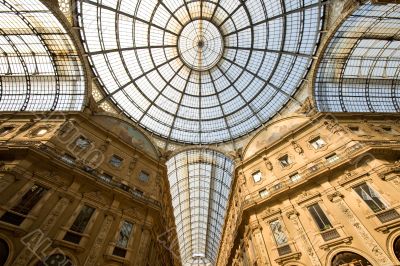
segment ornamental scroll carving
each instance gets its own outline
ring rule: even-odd
[[[302,244],[300,247],[303,251],[304,253],[308,255],[310,259],[313,266],[322,266],[322,265],[312,245],[312,244],[308,238],[306,233],[300,222],[299,218],[298,217],[298,213],[294,211],[286,213],[289,219],[290,219],[294,226],[297,232],[298,238],[301,240]]]
[[[103,223],[101,227],[102,228],[99,234],[96,238],[89,255],[86,261],[85,266],[90,266],[95,265],[95,264],[98,259],[100,255],[101,248],[104,244],[107,235],[111,227],[112,223],[114,219],[112,216],[108,215],[103,222]]]
[[[363,241],[362,241],[368,249],[374,256],[374,258],[378,261],[380,266],[386,266],[393,265],[389,258],[371,235],[367,230],[360,222],[353,213],[347,206],[345,202],[338,196],[336,202],[339,207],[340,211],[344,214],[347,219],[353,226]]]
[[[61,198],[51,212],[46,218],[41,227],[28,236],[30,238],[25,244],[24,248],[19,255],[15,260],[13,264],[15,266],[26,266],[33,256],[38,256],[38,254],[34,254],[34,252],[37,252],[43,243],[48,245],[48,241],[44,241],[47,237],[47,235],[51,228],[52,228],[62,212],[63,212],[70,201],[66,198]],[[23,241],[23,238],[20,240]]]
[[[265,247],[264,240],[262,234],[262,227],[257,223],[251,224],[251,228],[253,239],[255,243],[255,248],[257,260],[258,265],[263,265],[267,266],[270,265],[267,258],[268,256],[267,251]]]

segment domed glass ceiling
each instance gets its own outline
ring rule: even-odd
[[[107,95],[102,101],[111,100],[128,116],[144,128],[167,139],[188,143],[213,143],[231,140],[251,132],[274,116],[292,97],[307,72],[318,42],[322,22],[323,4],[320,0],[292,0],[288,1],[268,0],[216,0],[212,1],[154,0],[81,0],[78,9],[82,37],[92,65]]]

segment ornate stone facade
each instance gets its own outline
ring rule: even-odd
[[[166,179],[166,170],[164,161],[146,135],[121,120],[105,115],[80,114],[48,117],[32,124],[35,115],[14,115],[12,120],[2,122],[2,126],[15,127],[7,134],[0,136],[0,156],[1,160],[0,177],[1,190],[0,205],[0,217],[7,213],[14,213],[13,208],[21,202],[25,194],[35,185],[46,188],[44,195],[22,219],[21,224],[0,218],[0,233],[10,243],[12,257],[8,259],[7,265],[36,265],[39,261],[43,261],[52,254],[62,255],[76,265],[154,265],[180,265],[179,257],[171,255],[177,253],[178,247],[159,241],[158,237],[175,227],[173,218],[168,186]],[[72,225],[84,205],[92,207],[94,211],[83,232],[71,231]],[[122,247],[122,253],[117,251],[121,227],[124,221],[131,223],[133,227],[126,247]],[[45,133],[39,136],[33,135],[37,128],[46,128]],[[140,180],[139,175],[142,170],[148,174],[148,180]],[[67,234],[72,232],[79,240],[68,240]],[[170,231],[171,237],[167,242],[176,238],[175,231]]]
[[[398,164],[400,141],[400,128],[397,115],[376,116],[372,115],[364,115],[362,119],[356,115],[336,114],[315,114],[305,119],[301,116],[278,120],[267,127],[251,140],[244,150],[242,160],[237,166],[235,183],[233,188],[217,265],[301,265],[330,266],[335,255],[344,251],[356,253],[362,256],[374,265],[398,265],[400,262],[394,260],[393,247],[387,246],[390,235],[400,231],[400,205],[396,183],[399,177]],[[309,209],[318,205],[319,211],[326,214],[325,227],[319,227]],[[380,210],[370,208],[367,202],[371,196],[380,198],[384,205]],[[357,194],[356,189],[359,185],[368,186],[372,194]],[[270,223],[279,220],[282,228],[275,232]],[[286,154],[290,159],[289,165],[282,166],[281,159]],[[268,139],[269,128],[282,128]],[[285,129],[284,124],[298,124],[297,129]],[[262,172],[261,180],[252,178],[255,172]],[[247,233],[247,227],[253,228],[253,234]],[[247,246],[241,243],[252,243]]]

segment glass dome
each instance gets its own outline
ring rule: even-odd
[[[232,140],[251,132],[269,120],[292,98],[307,72],[317,45],[322,24],[323,2],[317,0],[305,1],[252,0],[244,1],[235,0],[195,1],[171,0],[160,1],[154,0],[101,0],[80,0],[78,8],[81,35],[94,70],[107,95],[102,101],[112,101],[124,113],[141,126],[166,139],[187,143],[214,143]]]

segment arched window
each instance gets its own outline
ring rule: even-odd
[[[352,252],[346,251],[345,252],[341,252],[335,255],[332,260],[332,266],[372,266],[372,265],[367,259],[362,256]]]
[[[2,239],[0,239],[0,266],[6,265],[5,264],[9,256],[9,247],[6,241]]]
[[[395,240],[393,245],[393,249],[396,257],[399,262],[400,260],[400,236],[398,236]]]
[[[37,263],[37,266],[73,266],[72,260],[67,256],[64,254],[57,253],[59,254],[54,254],[49,256],[43,261]]]

